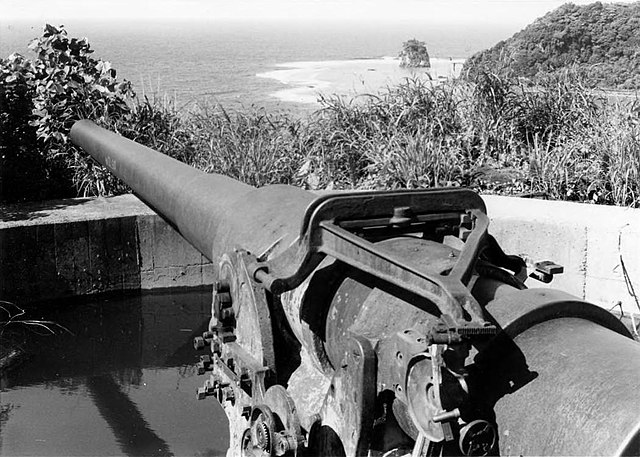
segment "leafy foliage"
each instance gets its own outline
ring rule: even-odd
[[[411,39],[403,43],[402,51],[398,54],[401,60],[400,67],[419,67],[430,68],[430,57],[425,42],[415,39]]]
[[[115,119],[130,115],[131,109],[127,101],[133,94],[129,81],[118,82],[115,71],[108,62],[91,58],[92,51],[86,39],[68,38],[66,31],[47,24],[42,37],[34,39],[28,47],[36,53],[33,102],[35,119],[31,122],[37,129],[37,136],[47,150],[54,156],[63,152],[67,143],[67,135],[73,123],[76,119],[89,118],[102,122],[106,119]]]
[[[505,77],[524,77],[537,81],[542,77],[559,73],[571,65],[582,77],[583,82],[589,86],[623,89],[640,89],[640,2],[628,4],[605,4],[597,2],[589,5],[580,6],[568,3],[542,17],[506,41],[501,41],[491,49],[480,52],[468,59],[463,70],[472,79],[484,71],[490,71]]]
[[[31,61],[18,54],[13,54],[6,59],[0,60],[0,77],[3,83],[0,87],[0,120],[2,124],[0,146],[0,187],[3,200],[16,200],[47,197],[52,198],[74,195],[73,187],[81,187],[81,177],[75,171],[84,167],[85,156],[68,142],[68,135],[71,127],[76,120],[86,118],[105,124],[130,117],[132,112],[129,102],[133,94],[129,81],[118,82],[115,71],[108,62],[91,58],[92,51],[86,39],[69,38],[65,29],[46,25],[42,36],[33,40],[28,47],[36,53],[36,59]],[[24,173],[25,169],[34,167],[36,174]]]
[[[44,185],[49,175],[45,157],[38,146],[35,127],[30,124],[33,119],[32,115],[34,90],[31,83],[35,76],[35,68],[32,62],[25,59],[21,55],[14,54],[0,61],[0,199],[33,199],[46,197]]]

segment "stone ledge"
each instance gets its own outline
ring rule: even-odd
[[[0,230],[8,228],[28,226],[78,222],[127,217],[136,217],[144,215],[155,215],[154,211],[133,195],[129,194],[114,197],[82,198],[46,201],[0,206]]]

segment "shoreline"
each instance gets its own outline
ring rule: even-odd
[[[400,68],[399,58],[389,57],[380,58],[364,58],[345,60],[311,61],[290,62],[277,64],[274,70],[258,73],[256,77],[276,80],[286,87],[267,95],[285,102],[308,104],[317,104],[319,94],[332,95],[351,98],[361,95],[376,93],[385,88],[399,83],[409,78],[417,78],[436,83],[440,80],[459,76],[464,59],[442,58],[430,58],[431,68]]]

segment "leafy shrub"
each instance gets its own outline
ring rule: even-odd
[[[33,40],[28,47],[36,53],[36,59],[29,61],[19,54],[14,54],[0,61],[3,83],[0,92],[3,101],[0,116],[3,124],[1,141],[2,177],[0,184],[3,200],[21,200],[45,196],[51,198],[75,196],[74,188],[83,188],[82,171],[88,168],[83,154],[68,142],[69,130],[77,119],[92,119],[103,125],[125,120],[131,115],[130,100],[134,94],[128,81],[118,82],[116,72],[108,62],[92,58],[90,46],[86,39],[69,38],[65,29],[46,25],[42,36]],[[22,173],[27,159],[34,159],[38,174]],[[28,175],[30,182],[24,182]]]
[[[36,136],[36,128],[30,124],[33,119],[32,115],[34,90],[31,83],[35,75],[36,70],[32,62],[14,53],[6,59],[0,60],[0,200],[41,199],[47,196],[46,187],[48,171],[45,157],[38,146]]]
[[[116,77],[116,71],[109,62],[91,58],[92,51],[86,39],[68,38],[67,33],[64,29],[47,25],[42,37],[34,39],[28,47],[36,53],[37,59],[33,62],[36,72],[32,83],[35,93],[33,99],[35,119],[31,122],[37,129],[37,137],[50,154],[55,156],[65,151],[70,128],[77,119],[88,118],[104,123],[107,118],[111,121],[130,116],[131,108],[127,102],[134,94],[128,81],[119,82]]]

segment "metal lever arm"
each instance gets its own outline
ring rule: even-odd
[[[471,278],[478,255],[487,241],[488,218],[483,204],[477,195],[467,191],[447,189],[439,189],[430,191],[412,192],[394,192],[378,194],[355,194],[321,197],[308,207],[300,240],[281,255],[267,262],[257,263],[251,266],[253,277],[272,293],[278,294],[297,287],[317,266],[324,257],[328,255],[394,285],[430,300],[444,313],[459,321],[484,322],[483,311],[466,286]],[[448,276],[419,270],[381,250],[373,243],[342,226],[352,227],[354,221],[380,220],[381,215],[393,215],[393,207],[409,200],[413,203],[412,209],[415,214],[430,214],[455,211],[461,214],[469,213],[476,225],[471,232],[456,264]],[[373,197],[379,204],[371,205]]]
[[[320,224],[322,231],[322,243],[317,250],[394,285],[425,298],[436,304],[443,314],[447,314],[458,320],[464,320],[463,309],[467,311],[473,320],[484,321],[481,308],[460,281],[453,278],[431,275],[416,269],[380,250],[373,244],[330,222],[325,221]]]

